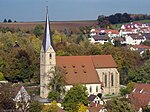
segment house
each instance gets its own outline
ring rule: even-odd
[[[150,33],[144,33],[142,35],[147,39],[145,40],[150,40]]]
[[[135,107],[136,110],[139,111],[143,108],[147,106],[150,106],[150,84],[135,84],[133,88],[133,90],[128,96],[128,97],[131,102]]]
[[[120,35],[124,37],[125,35],[130,34],[146,33],[150,33],[150,26],[147,24],[142,23],[138,22],[130,22],[132,23],[125,24],[121,26]]]
[[[27,102],[30,101],[31,97],[30,96],[26,90],[24,86],[18,86],[20,87],[16,87],[14,93],[16,94],[14,98],[15,103],[16,102],[19,102],[23,100],[23,101]]]
[[[85,56],[56,56],[56,55],[53,44],[51,32],[49,22],[48,13],[47,11],[46,18],[45,31],[41,49],[40,54],[40,97],[43,98],[47,98],[49,91],[47,87],[48,83],[49,83],[49,79],[52,74],[50,71],[51,70],[56,66],[58,66],[65,70],[66,82],[66,90],[69,90],[74,85],[79,83],[85,85],[87,88],[88,93],[91,94],[97,95],[98,93],[109,94],[118,94],[119,92],[120,83],[119,78],[119,73],[117,70],[117,66],[114,60],[111,55],[105,55]]]
[[[95,95],[91,94],[88,98],[89,102],[91,103],[92,102],[98,104],[104,105],[104,101],[97,95]]]
[[[147,39],[141,34],[128,34],[125,36],[126,44],[133,45],[138,45],[142,42],[143,42]]]
[[[133,45],[130,47],[131,51],[137,51],[142,55],[146,50],[150,50],[150,46],[146,46],[141,44],[142,45]]]
[[[108,42],[109,42],[108,37],[105,35],[97,35],[93,36],[90,38],[89,39],[90,42],[93,43],[97,43],[104,44]]]

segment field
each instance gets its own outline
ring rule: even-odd
[[[75,33],[79,32],[79,28],[82,26],[95,26],[97,25],[97,21],[95,20],[89,20],[85,21],[52,21],[51,24],[51,29],[54,30],[62,30],[66,29],[74,32]],[[0,23],[0,27],[7,27],[17,29],[17,28],[24,29],[29,29],[29,30],[34,28],[36,25],[40,24],[44,26],[45,22],[19,22],[15,23]]]

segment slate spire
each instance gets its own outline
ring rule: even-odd
[[[44,36],[42,44],[44,51],[44,52],[48,52],[47,51],[51,46],[54,50],[53,44],[51,32],[49,21],[48,10],[48,5],[47,7],[46,18],[45,29]]]

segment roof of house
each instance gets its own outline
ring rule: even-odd
[[[66,76],[66,80],[67,84],[75,84],[79,83],[86,84],[96,84],[94,83],[100,84],[99,78],[97,72],[96,73],[96,68],[116,68],[117,66],[111,55],[97,55],[93,56],[57,56],[56,59],[56,65],[60,67],[65,70]]]
[[[150,40],[150,33],[144,33],[141,35],[146,36],[144,37],[148,40]]]
[[[93,94],[91,94],[88,98],[88,99],[90,102],[94,101],[94,100],[97,96]]]
[[[150,101],[150,84],[135,84],[133,90],[129,95],[129,98],[132,104],[134,105],[137,110],[141,109],[140,108],[140,107],[144,107],[147,106]]]
[[[94,39],[95,40],[97,41],[98,40],[107,40],[109,39],[105,36],[107,35],[96,35],[93,37]]]
[[[128,34],[128,36],[129,36],[133,39],[144,39],[144,37],[142,35],[138,34]]]
[[[99,112],[102,108],[103,110],[103,105],[99,104],[98,104],[91,102],[89,106],[88,107],[89,112]]]
[[[134,45],[131,47],[135,48],[142,49],[150,49],[150,46],[140,45]]]

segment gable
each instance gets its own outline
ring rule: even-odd
[[[111,55],[96,55],[94,56],[95,55],[91,56],[92,58],[93,64],[94,62],[94,67],[97,68],[116,68],[117,66],[117,65],[113,59]]]

